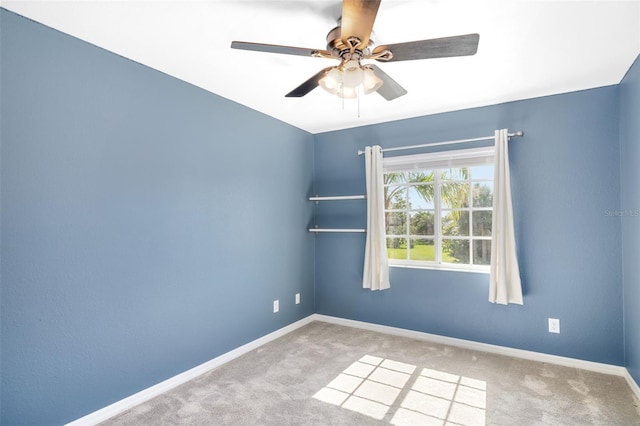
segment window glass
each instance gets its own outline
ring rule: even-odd
[[[494,177],[494,167],[492,163],[487,165],[475,166],[469,168],[470,172],[472,175],[474,180],[484,180],[493,181]]]
[[[386,235],[402,235],[406,234],[406,220],[407,214],[404,212],[387,212],[385,216],[386,228]]]
[[[469,206],[469,183],[465,182],[451,182],[443,181],[440,192],[442,208],[465,208]]]
[[[410,259],[418,261],[435,261],[435,244],[433,239],[411,239],[409,247]]]
[[[418,185],[414,186],[410,186],[408,189],[408,199],[409,203],[408,208],[412,210],[417,209],[421,210],[428,209],[434,209],[434,185]]]
[[[453,211],[443,210],[441,214],[442,234],[444,236],[469,236],[469,212],[460,210]]]
[[[391,265],[399,264],[435,266],[444,265],[448,267],[488,270],[490,264],[493,194],[493,164],[487,164],[484,156],[481,164],[474,166],[456,167],[396,171],[385,174],[385,214],[388,256]]]
[[[427,170],[422,170],[418,171],[405,172],[406,176],[406,181],[410,183],[426,183],[434,181],[434,175],[433,171]]]
[[[451,239],[443,238],[442,242],[442,246],[443,254],[447,256],[444,262],[448,263],[469,264],[469,253],[470,241],[466,239]]]
[[[435,228],[435,217],[434,210],[425,210],[418,212],[412,212],[410,215],[410,234],[420,236],[434,236]]]
[[[483,182],[481,183],[474,183],[473,187],[472,196],[472,203],[473,207],[492,207],[493,203],[493,182]]]
[[[479,265],[490,265],[491,255],[491,240],[473,240],[474,250],[474,254],[473,263]]]
[[[492,218],[492,211],[473,211],[472,215],[473,219],[473,236],[491,236]]]
[[[467,180],[469,173],[469,168],[450,168],[448,169],[444,169],[440,171],[440,176],[442,180]]]
[[[407,247],[405,238],[387,238],[387,251],[389,259],[407,259]]]

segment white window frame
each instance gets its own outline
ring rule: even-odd
[[[434,209],[434,235],[424,239],[433,239],[434,243],[435,257],[434,261],[402,259],[389,259],[389,267],[406,267],[430,269],[464,271],[490,273],[490,265],[481,265],[473,264],[474,246],[474,240],[491,240],[491,236],[473,236],[473,228],[472,211],[493,211],[493,207],[474,207],[472,203],[473,191],[469,191],[469,200],[468,207],[456,210],[469,212],[469,236],[443,236],[441,228],[442,211],[440,189],[442,184],[440,174],[441,170],[451,168],[466,168],[485,165],[494,165],[494,146],[489,147],[473,148],[422,154],[388,157],[383,158],[384,173],[398,173],[425,170],[434,170]],[[442,263],[442,246],[443,240],[456,239],[469,241],[469,264]],[[407,201],[404,210],[393,209],[384,211],[403,211],[407,217],[405,235],[390,235],[387,237],[406,238],[408,244],[411,236],[409,216],[411,212],[421,211],[423,209],[410,209]],[[462,182],[468,183],[472,189],[475,182],[487,182],[486,178],[480,180],[470,177]],[[423,185],[423,183],[410,183],[406,182],[399,185],[408,188],[412,186]],[[384,186],[398,186],[397,184]],[[456,180],[448,181],[445,182],[456,182]]]

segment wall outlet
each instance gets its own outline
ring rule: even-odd
[[[559,319],[552,318],[548,318],[548,325],[549,333],[555,333],[559,334],[560,332],[560,324]]]
[[[273,312],[275,313],[279,312],[279,300],[275,300],[274,302],[273,300]]]
[[[295,304],[300,304],[300,293],[296,293],[295,296]]]

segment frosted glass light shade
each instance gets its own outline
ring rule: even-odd
[[[357,98],[360,88],[364,94],[369,94],[379,89],[383,83],[381,79],[377,77],[372,69],[366,66],[361,66],[359,62],[355,60],[350,60],[342,65],[331,68],[322,78],[318,80],[318,84],[326,91],[339,97],[347,99]]]
[[[337,94],[340,97],[346,99],[353,99],[357,97],[357,87],[350,87],[343,84],[341,88]]]
[[[338,94],[339,89],[342,82],[342,72],[337,68],[339,67],[334,67],[323,77],[318,81],[319,84],[323,89],[332,94]]]
[[[364,68],[363,73],[363,90],[364,94],[368,94],[372,93],[376,91],[383,85],[383,81],[377,77],[372,69],[368,68]]]
[[[362,83],[364,75],[364,73],[361,67],[358,62],[354,60],[350,60],[344,64],[343,68],[342,79],[343,85],[349,87],[354,88]]]

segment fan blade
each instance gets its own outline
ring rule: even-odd
[[[334,67],[327,67],[317,73],[292,91],[285,95],[285,97],[303,97],[319,85],[319,80],[326,75],[326,73]]]
[[[411,60],[463,56],[474,55],[477,51],[479,39],[479,34],[469,34],[465,35],[425,40],[378,46],[373,50],[373,55],[388,50],[392,53],[392,57],[389,59],[380,58],[376,60],[383,62],[389,62]]]
[[[370,36],[380,4],[380,0],[343,0],[341,24],[341,37],[344,43],[349,46],[348,37],[357,37],[361,42],[355,47],[362,50],[368,46]]]
[[[371,64],[372,65],[368,65],[374,72],[375,75],[383,81],[382,85],[377,91],[377,93],[384,97],[386,100],[390,101],[406,94],[407,94],[407,91],[388,75],[375,65]]]
[[[327,56],[331,57],[331,52],[320,49],[314,49],[276,45],[248,42],[236,41],[232,41],[231,48],[236,49],[256,51],[272,53],[285,54],[303,56],[313,56],[311,57],[321,56],[325,57]]]

